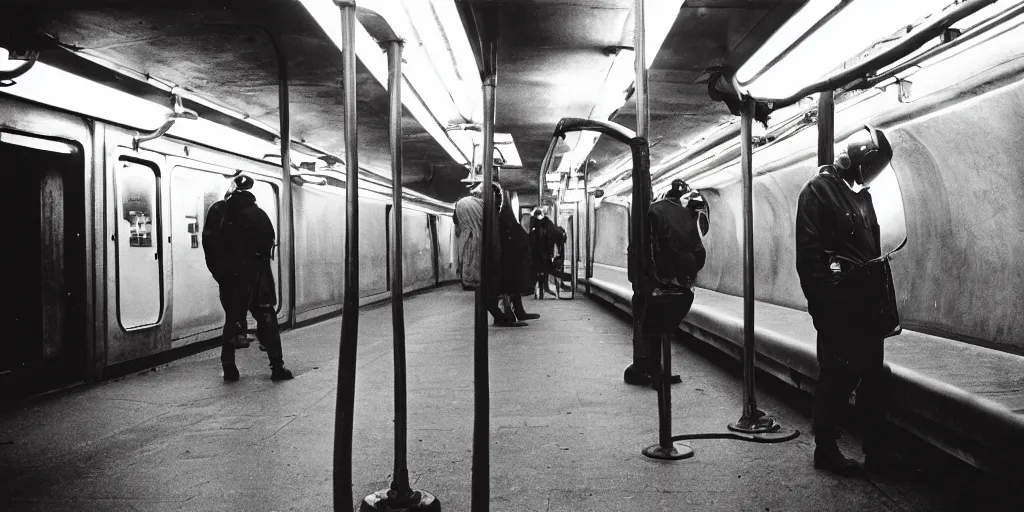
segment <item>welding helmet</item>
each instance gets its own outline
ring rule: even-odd
[[[881,130],[866,126],[864,130],[858,132],[848,139],[843,150],[837,155],[835,166],[839,174],[843,179],[863,184],[868,184],[880,175],[891,161],[893,154],[892,148],[884,134]]]

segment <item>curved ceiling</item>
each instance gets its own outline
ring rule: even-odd
[[[275,128],[278,124],[277,57],[269,34],[276,34],[288,60],[292,137],[340,156],[344,155],[340,52],[297,0],[149,0],[47,0],[9,2],[0,12],[8,22],[32,26],[65,46],[162,81],[173,83]],[[507,188],[528,193],[536,191],[536,175],[556,122],[563,117],[591,117],[602,100],[617,46],[632,46],[632,0],[471,0],[468,4],[487,4],[500,12],[500,37],[497,48],[496,131],[512,133],[525,168],[501,170],[501,181]],[[727,108],[711,101],[699,78],[710,66],[739,64],[802,4],[801,0],[686,0],[650,70],[652,164],[683,147],[696,136],[730,117]],[[464,193],[465,167],[455,163],[407,111],[403,119],[405,150],[403,181],[416,190],[449,202]],[[387,140],[387,92],[361,64],[358,77],[359,165],[387,174],[390,164]],[[592,154],[599,170],[627,153],[625,148],[600,139]],[[635,106],[629,101],[611,119],[632,128],[635,124]],[[572,137],[559,147],[562,152],[576,144]]]

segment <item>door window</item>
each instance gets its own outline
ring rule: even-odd
[[[137,161],[122,159],[117,162],[115,177],[117,210],[116,215],[116,234],[118,273],[118,312],[123,328],[131,328],[154,324],[159,321],[162,307],[162,279],[160,255],[160,231],[158,199],[158,180],[154,165]]]
[[[175,167],[171,172],[170,196],[171,204],[171,224],[172,297],[174,306],[172,329],[172,336],[178,338],[198,333],[216,326],[222,321],[223,315],[218,296],[218,287],[206,265],[205,254],[202,245],[202,233],[210,207],[216,202],[223,199],[231,180],[225,175],[183,167]]]

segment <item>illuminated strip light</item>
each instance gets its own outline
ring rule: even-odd
[[[196,120],[190,120],[175,122],[168,131],[166,135],[242,155],[263,155],[273,153],[279,153],[280,149],[278,145],[219,124],[201,118]],[[144,141],[143,146],[148,145]]]
[[[127,94],[99,83],[80,77],[38,61],[31,71],[19,77],[15,84],[2,89],[3,93],[44,104],[90,117],[141,130],[152,130],[163,124],[171,109],[153,102]]]
[[[439,97],[435,90],[431,90],[429,84],[424,92],[413,88],[407,76],[403,77],[404,81],[403,95],[403,104],[443,149],[457,162],[461,164],[469,162],[469,158],[463,152],[447,135],[445,128],[448,123],[448,119],[443,120],[438,117],[437,111],[445,112],[444,107],[436,107],[432,111],[422,97],[424,93],[432,97]],[[355,42],[356,52],[360,60],[377,80],[386,87],[388,74],[386,58],[377,44],[361,24],[356,23]],[[343,48],[341,37],[340,15],[332,0],[300,0],[303,5],[339,49]],[[393,8],[389,9],[386,2],[376,6],[394,19]]]
[[[422,126],[449,155],[454,160],[460,164],[468,163],[469,159],[462,150],[449,138],[445,129],[448,120],[441,121],[426,105],[418,90],[412,87],[407,76],[403,76],[403,91],[411,94],[402,94],[403,104]],[[388,76],[387,63],[385,55],[381,53],[377,44],[361,24],[357,23],[355,36],[357,53],[360,60],[377,80],[386,87]]]
[[[787,22],[737,71],[735,79],[739,92],[756,98],[771,99],[788,98],[806,86],[819,81],[862,52],[926,15],[935,14],[952,4],[952,0],[903,0],[899,2],[888,0],[863,0],[844,2],[836,0],[812,0]]]
[[[464,84],[470,107],[468,119],[473,122],[481,123],[483,119],[482,83],[477,62],[457,8],[454,1],[447,0],[430,0],[438,19],[446,41],[454,61],[456,77],[461,79]]]
[[[45,151],[70,155],[74,153],[74,148],[66,143],[44,139],[37,137],[30,137],[7,132],[0,132],[0,143],[5,143]]]
[[[598,101],[588,118],[595,119],[608,119],[609,115],[624,104],[626,100],[625,94],[635,79],[635,57],[633,51],[621,50],[614,58]],[[685,0],[645,0],[644,5],[645,37],[645,67],[650,68],[684,5]],[[566,172],[575,172],[586,162],[601,135],[591,132],[583,132],[570,152],[564,156],[558,170]]]

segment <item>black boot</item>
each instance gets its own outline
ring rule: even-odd
[[[225,363],[222,365],[223,369],[223,378],[225,382],[235,382],[240,379],[240,375],[238,369],[234,363]]]
[[[517,320],[513,317],[511,318],[495,318],[493,325],[497,327],[521,327],[529,325],[525,322]]]
[[[288,370],[284,367],[282,362],[282,364],[272,366],[271,380],[274,381],[290,380],[294,378],[292,372]]]
[[[651,377],[631,364],[625,369],[623,379],[626,384],[647,386],[651,385],[652,381]],[[680,375],[677,374],[670,377],[670,384],[678,384],[682,382]]]
[[[814,467],[843,476],[852,476],[863,472],[863,466],[855,460],[845,457],[840,451],[835,441],[817,444],[814,454]]]

